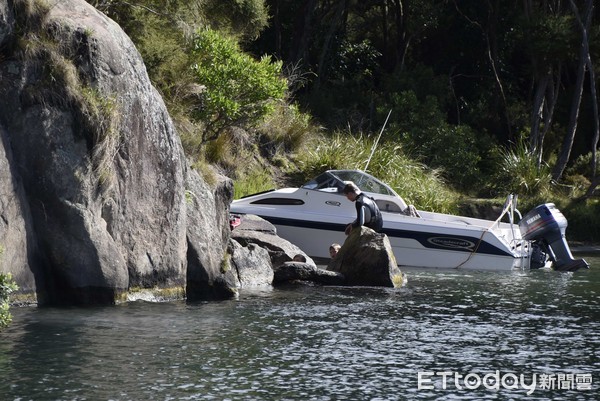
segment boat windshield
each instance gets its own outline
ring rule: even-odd
[[[353,181],[362,191],[391,196],[399,197],[390,187],[369,174],[358,170],[328,170],[303,185],[302,188],[320,190],[325,190],[341,192],[347,181]]]

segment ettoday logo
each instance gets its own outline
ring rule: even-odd
[[[430,371],[418,372],[418,390],[448,390],[452,389],[461,390],[474,390],[482,388],[489,390],[526,390],[527,395],[531,395],[535,390],[592,390],[592,375],[584,373],[530,374],[527,378],[525,374],[505,373],[496,371],[483,374],[479,373],[469,373],[465,374],[451,371]]]

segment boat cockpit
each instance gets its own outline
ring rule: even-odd
[[[403,199],[390,187],[376,178],[369,174],[359,170],[328,170],[304,184],[301,188],[326,192],[341,193],[344,187],[348,181],[352,181],[363,191],[375,195],[375,201],[378,205],[380,210],[392,213],[405,213],[407,206]],[[384,195],[380,199],[377,195]]]
[[[341,192],[347,181],[353,181],[362,191],[377,194],[399,197],[397,193],[389,186],[369,174],[359,170],[328,170],[304,184],[301,188],[317,190],[324,190],[328,192]]]

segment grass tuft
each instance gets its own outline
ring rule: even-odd
[[[416,205],[417,209],[447,213],[456,212],[458,194],[447,188],[440,176],[439,170],[432,170],[408,157],[400,145],[390,142],[380,142],[370,161],[367,165],[375,139],[370,136],[337,133],[330,137],[324,137],[309,144],[307,151],[298,155],[296,160],[298,167],[303,173],[302,180],[306,181],[328,169],[358,169],[365,170],[390,185],[407,203]]]
[[[265,167],[257,166],[252,168],[251,168],[238,177],[234,182],[234,194],[235,200],[245,196],[256,193],[276,188],[276,185],[270,171],[263,169]]]

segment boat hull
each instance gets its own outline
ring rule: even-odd
[[[382,231],[387,235],[398,265],[402,267],[441,269],[458,269],[492,271],[509,271],[515,269],[528,268],[529,256],[527,252],[518,253],[506,246],[490,231],[474,228],[459,234],[455,228],[436,228],[436,231],[429,231],[420,225],[407,223],[402,227],[397,223],[394,228],[390,222],[391,217],[384,215],[384,227]],[[324,217],[318,221],[314,220],[300,220],[264,215],[260,216],[271,222],[276,228],[279,236],[295,244],[312,258],[319,259],[329,259],[328,248],[333,243],[343,244],[346,238],[344,233],[345,223],[329,221]],[[406,220],[415,219],[407,216]]]
[[[530,267],[530,243],[522,239],[518,226],[514,224],[431,212],[412,210],[392,189],[364,172],[343,170],[330,170],[299,188],[284,188],[252,195],[232,202],[231,213],[257,215],[269,221],[276,227],[279,236],[295,244],[311,257],[317,259],[329,259],[329,246],[333,243],[343,244],[346,238],[344,231],[347,225],[356,219],[355,204],[344,197],[342,189],[348,179],[360,184],[364,193],[373,199],[380,209],[383,219],[383,233],[387,235],[399,266],[426,268],[493,270],[508,270]]]

